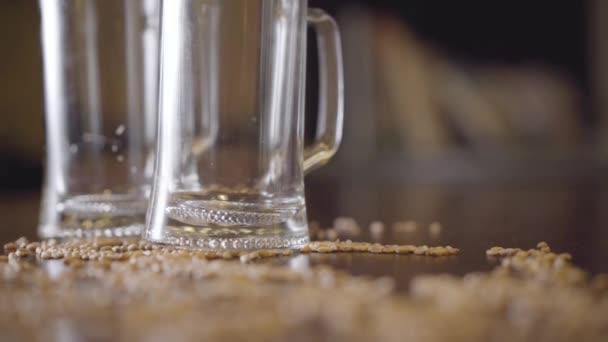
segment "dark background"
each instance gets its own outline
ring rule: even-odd
[[[590,133],[599,122],[601,115],[595,107],[591,89],[590,38],[588,13],[592,4],[584,1],[556,2],[543,2],[503,1],[499,2],[467,1],[454,3],[434,1],[332,1],[311,1],[309,5],[324,8],[336,16],[347,7],[359,6],[373,13],[395,16],[406,22],[425,43],[439,50],[451,59],[468,64],[531,64],[547,66],[558,70],[576,85],[584,101],[580,118]],[[37,2],[32,0],[1,0],[0,5],[0,39],[3,43],[0,52],[0,109],[2,116],[0,147],[0,191],[37,190],[41,183],[43,147],[43,115],[40,44],[39,39],[39,18]],[[316,71],[310,67],[309,83],[314,83]],[[314,51],[309,61],[314,67]],[[586,134],[586,139],[590,141],[593,134]],[[313,108],[315,103],[312,98],[309,107]]]

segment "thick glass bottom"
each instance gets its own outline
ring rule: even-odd
[[[83,238],[106,237],[140,237],[143,231],[145,220],[145,212],[147,203],[144,199],[134,196],[113,194],[109,195],[102,194],[76,196],[68,199],[59,206],[57,221],[50,223],[42,223],[39,229],[39,235],[43,238]]]
[[[145,238],[151,242],[187,248],[218,251],[236,250],[279,249],[294,249],[302,247],[309,242],[305,202],[301,196],[293,196],[285,198],[274,198],[248,192],[237,193],[225,191],[226,192],[180,193],[173,194],[166,210],[166,224],[157,231],[146,232]]]
[[[105,216],[91,217],[89,214],[86,218],[70,215],[62,215],[60,222],[55,225],[42,225],[39,229],[39,234],[41,238],[84,238],[107,237],[140,237],[143,231],[145,220],[145,215],[141,214],[140,215],[118,216]]]
[[[108,237],[112,238],[129,237],[140,238],[144,228],[144,223],[137,222],[130,225],[120,226],[116,226],[109,228],[98,229],[96,228],[91,229],[81,228],[68,228],[41,226],[39,230],[39,234],[41,238],[46,239],[54,238],[57,239],[89,239],[99,237]]]
[[[178,232],[169,230],[164,233],[161,239],[146,239],[150,242],[160,244],[186,248],[213,251],[243,251],[267,249],[298,249],[309,243],[309,238],[308,234],[276,234],[271,236],[223,237],[216,237],[204,236],[198,233]]]
[[[181,247],[216,251],[239,250],[276,249],[298,249],[309,242],[308,227],[306,219],[306,211],[303,206],[294,214],[277,221],[273,213],[253,212],[248,210],[244,212],[235,212],[233,207],[229,213],[221,211],[214,214],[223,217],[254,218],[258,215],[269,215],[274,219],[270,220],[256,221],[258,224],[252,225],[238,225],[232,222],[226,224],[224,219],[218,222],[195,225],[190,224],[192,218],[185,220],[182,215],[179,220],[170,217],[159,238],[151,235],[145,237],[151,242]],[[195,217],[208,217],[209,208],[190,208],[189,214]],[[268,224],[259,224],[260,222],[268,222]]]

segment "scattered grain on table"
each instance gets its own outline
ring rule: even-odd
[[[608,341],[608,275],[592,276],[574,265],[570,254],[554,252],[546,243],[530,249],[494,247],[487,252],[501,262],[491,271],[464,275],[427,275],[414,277],[406,293],[395,292],[393,279],[356,276],[325,266],[291,268],[280,264],[251,262],[263,258],[278,258],[293,251],[264,251],[219,253],[207,251],[186,251],[139,241],[118,240],[78,241],[43,241],[34,249],[35,257],[17,255],[21,248],[30,251],[21,239],[7,248],[0,264],[0,340],[34,341],[59,339],[94,340],[177,340],[184,341],[217,340],[278,341],[284,340],[381,341],[552,341]],[[348,241],[315,241],[303,247],[302,252],[353,253],[386,253],[432,255],[457,254],[457,249],[447,246],[383,245]],[[40,261],[45,256],[64,260]]]

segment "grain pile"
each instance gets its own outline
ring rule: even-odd
[[[384,245],[379,243],[357,242],[352,242],[351,240],[343,241],[318,241],[312,242],[300,249],[302,253],[309,253],[314,252],[318,253],[359,252],[378,254],[400,254],[405,255],[409,254],[431,256],[439,257],[456,255],[459,253],[459,249],[449,246],[444,246],[431,247],[424,245],[420,246],[408,245]]]
[[[569,254],[555,254],[545,243],[532,250],[493,248],[487,254],[502,260],[492,272],[471,274],[464,277],[448,276],[421,276],[414,279],[407,294],[394,293],[392,279],[356,277],[325,267],[297,269],[265,263],[248,263],[259,258],[292,257],[279,251],[264,251],[252,253],[232,253],[190,252],[155,246],[137,241],[103,239],[62,243],[51,241],[37,243],[21,239],[6,246],[0,263],[0,341],[95,340],[134,341],[138,340],[303,341],[321,340],[336,341],[608,341],[608,279],[604,276],[591,277],[571,264]],[[308,253],[353,253],[352,242],[315,242],[306,247]],[[358,245],[362,252],[389,253],[386,245]],[[343,250],[351,244],[351,251]]]

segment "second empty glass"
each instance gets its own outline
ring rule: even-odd
[[[39,231],[42,237],[84,237],[140,235],[143,227],[152,176],[156,129],[159,28],[160,0],[40,0],[45,87],[45,110],[47,141],[47,164]]]

